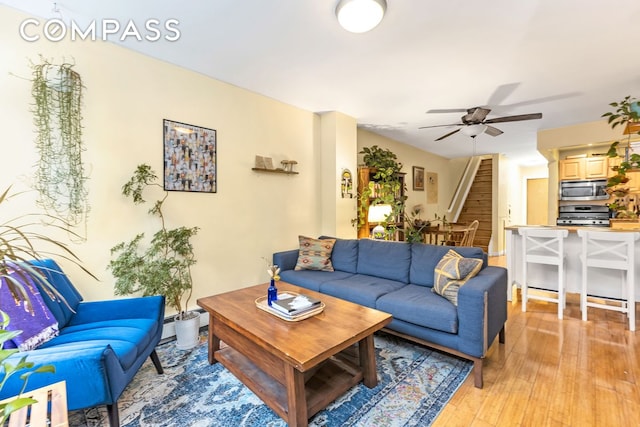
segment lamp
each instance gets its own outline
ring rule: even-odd
[[[471,125],[463,127],[461,131],[464,135],[471,136],[469,137],[474,138],[478,135],[482,133],[486,130],[487,126],[482,124],[473,124],[475,125]]]
[[[380,223],[385,221],[391,213],[392,209],[391,205],[374,205],[369,207],[368,214],[368,222],[375,223],[379,223],[372,231],[371,237],[374,239],[378,239],[383,240],[386,234],[386,230]]]
[[[363,33],[371,30],[377,26],[381,21],[386,11],[386,0],[340,0],[337,5],[335,11],[338,21],[343,28],[348,31],[354,33]]]

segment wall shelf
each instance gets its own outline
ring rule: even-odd
[[[291,171],[287,171],[280,169],[270,169],[256,168],[252,168],[253,171],[260,172],[275,173],[292,175],[299,174],[299,172]]]

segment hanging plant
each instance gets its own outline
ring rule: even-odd
[[[85,219],[89,209],[87,197],[88,193],[85,185],[87,180],[81,156],[84,149],[82,142],[82,103],[83,87],[80,75],[73,68],[74,64],[66,63],[59,65],[53,64],[41,57],[41,63],[32,65],[32,92],[33,100],[32,111],[37,134],[35,143],[39,155],[34,185],[39,194],[39,204],[75,225]]]

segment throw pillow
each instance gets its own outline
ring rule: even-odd
[[[0,309],[9,316],[9,324],[6,329],[10,331],[22,330],[21,334],[11,340],[20,351],[32,350],[58,335],[58,322],[43,300],[39,290],[30,276],[24,272],[13,271],[2,278],[0,285]],[[26,301],[16,301],[10,291],[7,282],[10,280],[21,284],[28,295],[31,303],[32,311],[28,309]]]
[[[303,236],[299,236],[299,246],[300,244],[299,254],[295,270],[308,270],[335,271],[331,262],[331,255],[336,239],[315,239]]]
[[[474,258],[465,258],[453,250],[449,250],[441,259],[434,270],[434,284],[432,291],[442,296],[457,306],[459,288],[478,273],[482,267],[482,260]]]

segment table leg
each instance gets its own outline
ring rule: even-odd
[[[376,386],[378,382],[377,375],[374,342],[373,335],[369,335],[359,342],[359,350],[360,364],[363,371],[363,382],[368,388],[372,388]]]
[[[215,352],[220,349],[220,339],[215,335],[213,325],[213,318],[211,315],[209,319],[208,332],[209,337],[208,342],[208,360],[210,364],[216,363],[215,356]]]
[[[293,367],[293,366],[286,364],[285,367],[285,378],[287,394],[288,408],[288,426],[302,427],[306,427],[308,424],[306,395],[305,390],[304,374]]]

